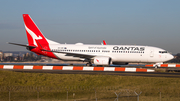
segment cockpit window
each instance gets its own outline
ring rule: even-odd
[[[159,51],[159,53],[168,53],[168,51]]]

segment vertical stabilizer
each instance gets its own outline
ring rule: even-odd
[[[37,46],[37,44],[36,40],[38,40],[39,41],[41,45],[48,45],[48,43],[46,39],[37,26],[28,14],[23,14],[24,23],[26,32],[29,45],[30,46]]]
[[[47,52],[42,50],[43,49],[47,50],[51,50],[49,46],[49,41],[51,45],[53,43],[56,43],[50,40],[46,39],[37,26],[28,14],[23,14],[24,23],[26,32],[29,45],[29,46],[33,47],[34,46],[37,48],[29,48],[29,50],[38,54],[39,54],[50,57],[54,58],[58,58],[51,52]]]

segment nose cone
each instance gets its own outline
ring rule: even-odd
[[[168,56],[168,60],[170,60],[174,59],[174,56],[170,54]]]

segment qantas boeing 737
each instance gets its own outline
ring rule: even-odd
[[[43,55],[49,57],[66,61],[83,61],[87,62],[86,66],[91,66],[92,64],[97,65],[104,65],[108,66],[111,64],[119,65],[123,64],[134,63],[162,63],[169,60],[173,59],[173,55],[172,55],[165,50],[160,48],[150,46],[132,45],[106,45],[105,41],[103,41],[104,45],[96,45],[79,43],[73,44],[61,44],[50,40],[45,37],[28,14],[23,14],[24,23],[28,41],[28,45],[13,43],[8,43],[10,44],[22,46],[26,47],[29,50],[39,55]]]

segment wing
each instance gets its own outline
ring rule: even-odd
[[[59,53],[66,54],[66,56],[70,56],[82,58],[91,58],[97,56],[95,55],[90,55],[86,54],[74,53],[65,52],[57,51],[52,51],[50,52]]]

